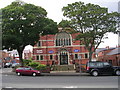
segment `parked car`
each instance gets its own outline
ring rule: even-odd
[[[18,76],[23,75],[30,75],[34,76],[42,74],[40,73],[41,72],[30,67],[20,67],[16,69],[16,73]]]
[[[5,63],[4,68],[10,68],[12,65],[12,63],[8,62],[9,63]]]
[[[20,65],[20,63],[13,63],[12,65],[12,69],[13,68]]]
[[[118,66],[113,66],[109,63],[108,62],[96,61],[89,61],[86,65],[86,72],[94,76],[97,76],[103,74],[111,74],[118,75],[119,77],[120,73],[120,67]]]

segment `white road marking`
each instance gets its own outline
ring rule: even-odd
[[[7,88],[13,88],[11,87],[4,87]]]
[[[62,88],[78,88],[78,86],[65,86]]]

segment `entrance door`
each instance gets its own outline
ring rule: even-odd
[[[66,53],[63,54],[62,52],[60,55],[60,65],[64,65],[68,64],[68,54]]]

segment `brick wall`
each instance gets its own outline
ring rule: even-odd
[[[72,37],[72,45],[68,46],[55,46],[55,35],[53,35],[41,36],[39,41],[41,42],[41,46],[37,46],[37,44],[34,46],[33,51],[33,60],[34,60],[43,64],[48,64],[46,63],[52,64],[52,62],[55,62],[56,64],[60,64],[60,58],[59,54],[61,53],[59,53],[62,48],[66,50],[68,55],[68,61],[69,63],[67,64],[73,64],[73,61],[77,62],[75,63],[80,63],[80,62],[84,64],[86,64],[87,60],[88,62],[88,56],[86,59],[85,55],[86,53],[89,57],[88,53],[89,54],[87,50],[86,50],[84,45],[80,45],[80,41],[77,40],[76,42],[75,37],[79,34],[77,33],[69,35]],[[75,54],[79,54],[77,55],[82,57],[79,59],[78,57],[76,60],[75,55]],[[39,56],[43,56],[43,60],[37,60],[37,58],[41,57]],[[50,61],[50,55],[54,56],[53,57],[52,61],[51,59]],[[93,54],[93,58],[95,57]]]

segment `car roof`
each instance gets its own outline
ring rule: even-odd
[[[90,62],[104,62],[102,61],[87,61]]]
[[[98,62],[105,63],[102,61],[89,61],[86,63],[100,63]]]
[[[33,67],[27,66],[19,66],[22,68],[31,68]]]
[[[20,68],[32,68],[28,66],[19,66],[21,67],[17,67]]]

